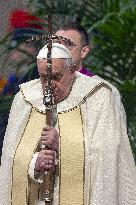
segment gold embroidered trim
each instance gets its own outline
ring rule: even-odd
[[[81,115],[79,106],[78,108],[70,112],[65,113],[61,114],[58,115],[59,120],[60,138],[60,154],[59,158],[60,164],[60,179],[59,184],[60,182],[59,189],[59,205],[70,205],[68,204],[77,205],[83,205],[84,203],[84,178],[85,160],[84,139]]]
[[[85,150],[85,144],[84,131],[84,123],[82,117],[81,106],[80,109],[80,113],[82,126],[83,140],[84,156],[84,160],[83,171],[83,205],[84,203],[84,199],[85,195],[84,191],[85,187],[84,189],[85,185],[85,153],[86,155]]]
[[[111,90],[113,89],[107,84],[103,82],[101,82],[93,88],[83,99],[79,104],[72,108],[71,109],[60,112],[57,113],[59,114],[71,111],[75,109],[83,103],[89,95],[94,93],[95,91],[99,89],[103,86]],[[22,89],[20,89],[22,94],[25,101],[31,105],[33,109],[34,109],[38,112],[45,114],[47,112],[42,110],[41,110],[33,106],[26,98],[24,94]]]
[[[45,115],[43,115],[32,109],[31,115],[30,116],[26,127],[23,135],[19,142],[18,147],[17,145],[16,151],[14,157],[14,162],[12,170],[12,200],[11,204],[14,205],[27,205],[28,203],[28,169],[30,161],[37,146],[37,145],[39,142],[41,131],[45,122]]]
[[[21,137],[18,143],[17,144],[14,154],[12,168],[12,182],[13,182],[13,173],[14,159],[15,155],[19,145],[21,141],[22,137],[24,134],[27,126],[30,119],[31,114],[32,110],[31,108],[29,115],[28,120],[26,124],[25,128]],[[11,205],[12,205],[12,195],[13,183],[12,183],[11,192]]]

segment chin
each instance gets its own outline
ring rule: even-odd
[[[54,96],[54,103],[57,104],[61,102],[64,98],[60,98],[59,96]]]
[[[54,96],[54,103],[56,104],[60,102],[60,100],[58,96]]]

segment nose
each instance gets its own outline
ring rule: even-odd
[[[51,80],[51,86],[53,90],[56,86],[55,81],[53,80]]]

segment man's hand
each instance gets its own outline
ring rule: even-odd
[[[35,170],[38,172],[43,172],[47,170],[49,170],[55,166],[55,156],[56,158],[55,153],[55,151],[51,150],[41,150],[39,153],[38,157],[37,158],[35,166]]]
[[[56,129],[48,126],[46,128],[45,126],[42,130],[41,137],[41,144],[46,145],[50,150],[54,150],[54,151],[58,152],[59,146],[59,135]]]
[[[40,151],[36,161],[35,168],[36,171],[39,172],[43,172],[47,170],[49,170],[55,166],[56,151],[57,152],[58,152],[59,146],[59,135],[56,129],[48,126],[42,129],[41,138],[41,144],[47,146],[48,148],[47,150],[46,148]]]

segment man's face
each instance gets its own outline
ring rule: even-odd
[[[81,67],[82,61],[82,54],[81,50],[82,52],[81,38],[79,32],[78,32],[74,30],[58,30],[56,33],[57,36],[61,36],[71,40],[75,45],[76,46],[68,47],[68,48],[70,51],[73,59],[73,63],[79,68]],[[60,43],[64,44],[63,42]],[[65,46],[67,47],[66,44]]]
[[[52,87],[54,98],[55,104],[59,103],[60,102],[68,96],[72,87],[73,79],[74,81],[75,71],[71,68],[65,68],[65,60],[63,59],[52,59]],[[45,59],[41,59],[43,60],[38,60],[37,63],[39,73],[42,86],[43,89],[43,91],[46,85],[46,72],[47,60]]]

